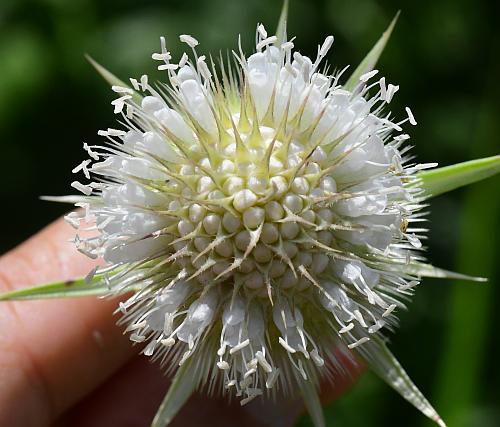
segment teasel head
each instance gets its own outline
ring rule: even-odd
[[[97,133],[106,139],[102,145],[83,145],[89,157],[72,171],[84,175],[86,182],[74,181],[72,187],[84,194],[57,199],[74,203],[79,208],[64,217],[77,230],[74,242],[80,253],[105,261],[71,287],[54,285],[0,295],[1,301],[33,294],[42,296],[102,294],[124,296],[117,310],[131,340],[141,345],[143,354],[161,362],[173,381],[152,426],[166,426],[195,389],[237,397],[243,406],[256,398],[301,394],[316,426],[324,425],[318,394],[319,384],[347,373],[346,365],[365,363],[412,404],[441,426],[445,424],[386,347],[387,334],[397,327],[397,316],[424,276],[477,279],[433,267],[423,258],[427,198],[493,174],[498,170],[498,156],[430,173],[422,171],[437,164],[417,164],[409,150],[407,128],[417,123],[409,107],[400,120],[388,108],[400,86],[388,83],[374,68],[396,20],[346,81],[347,67],[335,72],[324,62],[335,40],[329,35],[311,58],[298,52],[286,34],[286,2],[276,35],[269,35],[262,23],[257,26],[255,52],[246,56],[239,43],[230,60],[199,55],[198,41],[190,35],[179,36],[189,52],[174,60],[162,36],[159,52],[152,55],[167,78],[153,85],[145,75],[126,84],[91,60],[118,96],[112,103],[121,125]]]

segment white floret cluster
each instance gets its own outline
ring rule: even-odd
[[[278,384],[290,392],[304,381],[314,381],[340,368],[337,355],[356,348],[360,353],[382,329],[396,326],[394,311],[419,282],[406,267],[419,258],[422,234],[419,193],[413,174],[427,165],[415,164],[407,157],[402,123],[417,124],[409,108],[408,117],[397,123],[386,110],[398,87],[375,79],[376,69],[361,76],[356,88],[347,91],[340,83],[342,72],[331,75],[321,65],[334,40],[328,36],[314,61],[294,50],[293,41],[279,42],[258,25],[256,52],[247,57],[239,50],[235,64],[217,67],[196,52],[197,41],[189,35],[180,37],[193,51],[174,63],[163,38],[161,52],[153,55],[168,76],[168,83],[153,87],[145,75],[139,80],[131,79],[131,87],[113,86],[119,97],[111,103],[122,119],[122,130],[110,129],[98,133],[107,138],[106,146],[84,146],[90,157],[73,171],[83,172],[90,183],[73,182],[74,187],[84,193],[76,204],[84,209],[67,215],[67,220],[78,229],[94,228],[92,237],[75,237],[78,250],[92,257],[103,257],[107,266],[99,270],[112,293],[134,292],[120,307],[132,341],[145,342],[144,353],[177,365],[193,359],[208,387],[235,390],[244,404]]]

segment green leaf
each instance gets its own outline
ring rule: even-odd
[[[399,16],[400,12],[398,11],[388,27],[381,37],[352,74],[345,84],[343,88],[349,91],[353,91],[359,83],[359,78],[364,74],[372,70],[373,70],[388,41]]]
[[[418,176],[421,180],[419,184],[425,191],[424,197],[430,198],[469,184],[479,181],[492,176],[500,172],[500,155],[474,160],[431,170],[418,172]]]
[[[421,277],[427,277],[436,278],[451,279],[466,280],[480,282],[486,282],[487,278],[471,276],[446,270],[439,268],[429,264],[419,263],[412,263],[405,267],[405,272]]]
[[[178,412],[187,401],[194,391],[199,382],[200,376],[199,369],[194,372],[191,368],[193,363],[193,358],[189,357],[178,369],[175,375],[168,391],[157,412],[151,425],[151,427],[165,427],[171,422]]]
[[[278,46],[287,41],[287,24],[289,4],[289,0],[284,0],[276,32],[277,41],[276,44]]]
[[[380,337],[372,335],[370,340],[357,349],[357,351],[375,373],[404,398],[425,415],[436,423],[441,427],[445,427],[445,424],[439,415],[413,382],[395,357],[390,351]]]
[[[446,305],[439,308],[442,323],[446,326],[438,347],[440,360],[431,364],[435,376],[432,380],[434,398],[442,414],[452,427],[471,427],[471,417],[484,395],[485,378],[487,378],[491,359],[492,339],[497,333],[497,323],[493,321],[497,311],[497,289],[493,286],[464,286],[457,281],[446,296]],[[497,180],[490,180],[477,188],[467,187],[462,204],[459,228],[455,229],[458,239],[457,257],[454,263],[462,269],[475,270],[493,278],[498,271],[497,232],[491,232],[500,226],[500,197],[491,197],[498,192]],[[487,209],[478,209],[478,206],[487,206]],[[478,422],[486,427],[488,422]]]
[[[1,294],[0,295],[0,301],[41,299],[54,298],[76,297],[104,295],[110,291],[103,279],[102,275],[95,275],[89,282],[84,278],[62,282],[58,282],[19,289]]]
[[[300,383],[300,390],[302,394],[307,410],[313,423],[314,427],[326,427],[323,410],[320,399],[319,400],[318,392],[313,382],[310,378],[305,380],[297,374],[297,378]]]
[[[125,87],[131,89],[130,86],[121,80],[105,68],[97,62],[89,55],[85,55],[86,58],[106,82],[107,82],[112,86],[118,86]],[[133,93],[132,98],[136,103],[140,104],[143,98],[143,96],[139,93],[134,90]]]

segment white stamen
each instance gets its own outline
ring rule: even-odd
[[[171,335],[173,331],[173,327],[174,315],[171,313],[166,313],[163,327],[163,331],[165,335]]]
[[[75,211],[70,213],[64,216],[64,220],[74,228],[77,229],[80,227],[80,219]]]
[[[173,58],[172,57],[170,52],[167,52],[163,53],[154,53],[152,54],[152,58],[153,60],[162,61],[169,61]]]
[[[258,51],[260,51],[265,47],[276,42],[277,41],[277,37],[275,36],[270,36],[272,37],[268,37],[263,40],[262,40],[257,44],[256,49]]]
[[[165,71],[165,70],[169,71],[173,71],[178,69],[179,67],[179,65],[175,64],[164,64],[160,65],[156,68],[160,71]]]
[[[123,93],[132,95],[134,93],[133,90],[127,87],[120,86],[114,85],[113,87],[112,85],[112,90],[117,93]]]
[[[286,351],[292,354],[296,352],[296,350],[291,347],[282,337],[279,337],[279,342]]]
[[[70,186],[81,192],[87,196],[90,196],[92,193],[92,189],[90,186],[82,184],[78,181],[73,181]]]
[[[211,73],[205,61],[205,56],[200,56],[198,59],[197,64],[199,68],[200,73],[204,78],[205,80],[209,80],[211,77]]]
[[[91,149],[89,145],[86,143],[84,143],[83,146],[84,150],[86,150],[90,157],[95,160],[99,160],[99,155]]]
[[[253,368],[249,369],[249,370],[245,372],[244,377],[245,378],[252,376],[256,371],[256,368]]]
[[[230,348],[230,353],[231,355],[241,350],[250,344],[250,340],[248,339],[246,339],[246,340],[240,343],[231,349]]]
[[[187,54],[185,53],[183,53],[180,60],[179,61],[179,68],[180,68],[184,67],[187,63],[189,58]]]
[[[353,349],[371,340],[370,339],[369,337],[364,337],[353,343],[348,345],[349,350],[350,349]]]
[[[272,366],[267,361],[264,356],[262,352],[258,351],[255,355],[259,364],[265,372],[271,373],[272,371]]]
[[[385,311],[382,315],[382,317],[387,317],[394,311],[397,306],[396,304],[391,304]]]
[[[264,39],[266,39],[268,35],[263,24],[259,24],[257,28],[257,30],[260,36]]]
[[[309,353],[313,361],[316,365],[316,366],[321,367],[324,365],[324,360],[323,358],[319,356],[318,350],[315,348]]]
[[[181,42],[188,44],[189,47],[193,48],[200,44],[199,43],[198,40],[193,37],[189,35],[180,35],[180,37],[179,38]]]
[[[134,90],[139,91],[141,90],[141,87],[140,87],[138,82],[137,79],[133,78],[131,78],[129,79],[131,83]]]
[[[142,91],[146,91],[148,87],[148,76],[146,75],[142,75],[140,79],[140,83],[141,85]]]
[[[325,40],[322,46],[321,47],[319,54],[320,57],[322,57],[326,55],[333,44],[334,40],[334,36],[330,35]]]
[[[91,162],[91,161],[87,159],[87,160],[82,161],[80,164],[73,169],[72,168],[72,173],[77,173],[81,170],[83,170],[85,171],[87,167]],[[88,178],[87,175],[86,177]]]
[[[417,123],[411,110],[409,107],[406,107],[405,109],[407,113],[410,124],[415,125],[413,126],[417,125]]]
[[[386,90],[387,92],[386,86],[386,82],[385,77],[381,77],[383,78],[380,78],[379,82],[381,94],[380,95],[381,99],[384,100],[386,99]]]
[[[371,334],[378,332],[385,324],[386,323],[382,320],[377,320],[376,323],[368,328],[368,332]]]
[[[339,334],[343,334],[353,329],[354,328],[354,324],[353,323],[349,323],[349,324],[345,326],[339,330]]]
[[[362,326],[366,328],[367,326],[367,325],[360,311],[359,310],[355,310],[354,309],[353,314],[356,319],[360,324]]]
[[[95,171],[106,169],[113,165],[113,159],[108,157],[107,159],[101,162],[95,163],[92,164],[91,168],[94,172]]]
[[[410,139],[410,136],[407,134],[400,134],[402,135],[398,135],[393,138],[397,141],[402,141]]]
[[[359,80],[362,82],[366,82],[377,74],[379,71],[375,69],[360,76]]]
[[[230,369],[230,365],[225,361],[218,361],[217,364],[218,368],[222,370],[228,370]]]
[[[171,337],[170,337],[166,339],[163,339],[160,341],[162,345],[163,345],[168,348],[173,346],[175,343],[175,339]]]
[[[145,341],[146,337],[142,335],[139,335],[134,333],[130,335],[130,340],[134,342],[140,343]]]
[[[395,85],[389,84],[387,88],[386,97],[385,99],[387,103],[389,103],[391,102],[394,95],[399,89],[399,86]]]
[[[127,332],[142,329],[147,326],[147,322],[145,321],[140,321],[142,322],[134,323],[130,324],[126,329],[125,331]]]
[[[164,36],[160,36],[160,44],[161,52],[163,53],[167,53],[166,42],[166,40]]]
[[[121,113],[124,107],[127,100],[132,99],[132,95],[126,95],[112,101],[111,104],[115,107],[114,109],[114,113],[117,114]],[[111,132],[110,133],[108,129],[108,135],[113,136]],[[121,134],[116,136],[123,136],[125,133]]]

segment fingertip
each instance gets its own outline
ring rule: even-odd
[[[3,421],[2,414],[8,413],[10,418],[23,420],[23,427],[40,425],[27,419],[23,414],[32,411],[40,412],[40,407],[50,406],[49,416],[55,416],[97,386],[137,352],[116,325],[113,312],[117,305],[116,299],[100,299],[88,297],[80,298],[34,301],[0,302],[0,329],[2,333],[0,339],[0,425]],[[96,263],[76,251],[73,244],[69,242],[75,232],[62,220],[58,220],[2,257],[0,261],[0,290],[8,290],[34,284],[68,280],[85,275]],[[23,405],[13,405],[13,402],[23,402]],[[14,360],[12,354],[18,355]]]
[[[0,258],[0,271],[4,283],[0,283],[0,287],[16,288],[28,285],[43,283],[58,280],[67,280],[86,274],[97,262],[78,252],[72,242],[76,233],[62,218],[55,221],[27,240],[16,247]]]

